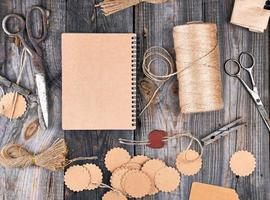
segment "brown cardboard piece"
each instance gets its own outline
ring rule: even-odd
[[[226,188],[213,185],[206,184],[195,182],[193,182],[191,190],[189,200],[239,200],[239,198],[235,190],[234,190],[230,188]]]
[[[136,35],[132,33],[128,34],[90,34],[66,33],[62,35],[62,126],[64,130],[134,130],[136,127],[134,123],[135,101],[134,84],[136,78],[134,78],[136,72],[131,71],[135,68],[134,63],[135,58],[133,57],[135,49],[134,38]]]
[[[240,26],[247,28],[251,31],[256,32],[264,32],[267,27],[270,14],[270,11],[263,8],[265,4],[266,0],[235,0],[234,8],[233,11],[231,19],[231,23]]]

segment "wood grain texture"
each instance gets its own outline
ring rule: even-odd
[[[270,199],[268,188],[269,186],[269,134],[260,117],[251,99],[238,80],[229,77],[222,71],[223,86],[225,105],[224,110],[216,112],[185,115],[181,115],[179,112],[177,92],[177,80],[173,80],[167,83],[162,92],[166,94],[163,100],[159,105],[151,106],[141,120],[141,127],[138,128],[136,138],[146,138],[150,130],[157,129],[162,129],[171,132],[175,132],[183,130],[189,130],[197,137],[201,137],[239,117],[243,117],[244,121],[248,122],[248,126],[213,144],[206,147],[205,149],[203,170],[197,175],[192,177],[182,177],[181,187],[175,193],[167,194],[161,194],[144,199],[188,199],[190,186],[193,181],[201,181],[207,183],[220,185],[235,188],[239,194],[241,199]],[[267,109],[269,109],[269,51],[268,32],[261,34],[251,33],[245,29],[231,25],[229,21],[233,5],[233,1],[228,1],[222,2],[215,0],[191,1],[179,0],[181,1],[172,1],[160,6],[142,5],[137,7],[136,18],[136,30],[141,34],[147,29],[147,34],[141,45],[142,49],[157,45],[161,45],[174,54],[171,34],[173,26],[186,23],[188,21],[201,21],[217,23],[219,30],[219,39],[221,54],[221,68],[226,59],[233,57],[237,57],[241,51],[248,51],[253,53],[256,57],[256,61],[255,78],[259,88],[260,93]],[[229,159],[234,152],[243,149],[250,151],[257,157],[257,165],[256,172],[249,177],[245,178],[236,178],[229,169]],[[167,144],[167,148],[158,151],[147,148],[136,148],[136,153],[142,153],[156,157],[165,159],[168,164],[174,165],[174,161],[177,153],[187,146],[187,141],[173,141]],[[158,65],[154,67],[159,74],[162,70],[162,64]]]
[[[63,176],[62,172],[58,172],[54,173],[40,168],[34,167],[23,169],[6,169],[1,167],[0,170],[1,175],[0,180],[0,199],[38,199],[42,200],[49,199],[63,199]],[[1,148],[8,143],[17,143],[24,144],[30,150],[36,153],[42,151],[52,144],[55,139],[59,137],[63,137],[63,132],[60,127],[61,120],[60,115],[61,91],[59,87],[52,89],[55,85],[48,80],[51,123],[49,130],[41,130],[29,139],[26,142],[21,132],[24,122],[37,118],[37,105],[32,102],[28,101],[28,112],[19,120],[10,121],[2,116],[0,119],[0,135],[1,139],[0,146]],[[46,41],[43,45],[45,61],[44,64],[48,75],[48,79],[56,74],[56,69],[61,70],[60,59],[60,42],[59,37],[60,33],[64,31],[62,24],[58,22],[62,21],[62,12],[53,12],[51,16],[53,20],[50,26],[51,27]],[[6,76],[9,80],[16,81],[19,71],[19,58],[21,50],[18,49],[4,33],[1,28],[0,34],[1,68],[1,75]],[[61,6],[64,13],[65,11],[65,1],[48,1],[45,3],[41,1],[31,1],[27,0],[23,1],[4,1],[0,2],[0,15],[1,20],[8,13],[16,13],[25,15],[27,9],[34,5],[41,5],[49,9],[54,9]],[[21,83],[22,87],[30,89],[34,91],[35,85],[31,65],[28,61]],[[33,30],[40,32],[40,26]],[[4,87],[5,93],[11,89]]]
[[[99,32],[97,33],[110,32],[133,32],[133,13],[132,9],[125,10],[110,17],[103,16],[101,12],[95,9],[94,7],[97,2],[93,0],[82,0],[78,1],[67,1],[66,32],[83,32],[92,33]],[[94,163],[100,166],[104,173],[104,177],[103,181],[109,185],[109,180],[110,174],[104,165],[104,158],[107,151],[114,147],[119,146],[118,139],[119,137],[131,139],[133,138],[133,131],[65,131],[65,137],[68,143],[69,151],[69,159],[81,156],[98,156],[98,159]],[[100,189],[93,191],[87,191],[80,193],[74,193],[66,188],[65,193],[65,199],[101,199],[103,195],[108,189]],[[133,153],[133,148],[130,148],[128,152]]]
[[[174,193],[160,193],[152,197],[142,198],[147,199],[179,199],[188,200],[191,183],[197,181],[235,188],[239,194],[241,200],[270,200],[269,147],[269,134],[251,99],[238,80],[227,76],[223,70],[223,64],[225,60],[232,57],[236,58],[241,51],[249,51],[255,55],[256,63],[254,71],[255,79],[261,97],[267,110],[269,110],[269,29],[263,34],[252,33],[245,29],[230,24],[229,22],[234,0],[221,1],[217,0],[170,0],[166,4],[154,5],[144,3],[105,18],[94,6],[99,1],[91,0],[12,0],[1,0],[0,5],[0,20],[8,13],[14,12],[24,14],[31,5],[40,4],[52,11],[49,36],[44,45],[45,64],[48,75],[48,84],[50,88],[50,96],[52,124],[52,128],[46,131],[41,131],[26,142],[21,132],[24,122],[37,117],[35,104],[31,104],[28,113],[20,120],[12,122],[0,116],[0,147],[10,142],[24,143],[31,151],[38,152],[47,147],[55,139],[64,135],[69,147],[69,153],[68,158],[97,155],[100,159],[93,162],[100,166],[104,172],[104,182],[108,184],[110,175],[104,166],[103,160],[106,152],[110,149],[119,145],[117,141],[119,137],[128,138],[145,139],[150,131],[154,129],[161,129],[174,133],[184,130],[189,130],[196,136],[200,138],[220,127],[239,117],[243,117],[244,121],[248,122],[247,126],[214,143],[205,148],[203,168],[199,174],[191,177],[182,177],[181,185]],[[138,121],[138,126],[135,134],[131,131],[68,131],[62,132],[61,126],[61,32],[134,32],[138,33],[140,51],[138,57],[139,64],[141,64],[144,50],[155,45],[164,46],[175,58],[172,36],[172,28],[176,25],[184,24],[189,21],[197,21],[214,22],[218,25],[224,99],[225,105],[224,110],[215,112],[185,115],[179,113],[178,88],[177,78],[173,78],[165,84],[161,92],[162,100],[159,104],[150,106],[146,113]],[[33,167],[26,169],[8,169],[0,168],[0,199],[56,199],[81,200],[85,199],[100,200],[106,189],[78,193],[74,193],[63,187],[63,173],[53,173]],[[18,74],[19,52],[16,46],[5,35],[0,29],[0,74],[6,76],[10,80],[15,81]],[[248,150],[256,156],[257,162],[256,170],[251,176],[244,178],[236,178],[229,169],[229,159],[234,152],[243,149]],[[147,155],[154,158],[164,159],[168,165],[174,166],[176,155],[187,146],[188,141],[170,141],[163,150],[154,150],[144,147],[128,148],[130,153]],[[30,64],[23,75],[22,86],[32,90],[35,86]],[[157,73],[163,72],[162,63],[157,63],[155,69]],[[142,109],[144,104],[140,94],[138,100],[138,110]],[[139,78],[144,77],[138,64]]]

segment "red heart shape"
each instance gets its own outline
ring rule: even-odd
[[[163,141],[167,138],[164,138],[168,135],[167,132],[166,132],[162,130],[154,130],[150,132],[148,136],[149,142],[149,144],[147,146],[151,148],[156,149],[163,148],[165,146],[165,142]]]

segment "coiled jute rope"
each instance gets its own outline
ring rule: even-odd
[[[67,160],[66,158],[68,150],[67,151],[67,146],[64,139],[57,139],[49,148],[38,154],[35,154],[29,151],[21,145],[17,144],[8,144],[3,147],[0,153],[0,165],[10,168],[25,168],[33,165],[47,169],[51,171],[56,171],[63,170],[65,167],[73,162],[80,160],[90,160],[97,159],[97,156],[89,157],[78,157],[71,160]]]
[[[157,88],[156,88],[147,104],[144,107],[140,113],[139,116],[141,116],[144,112],[150,105],[153,101],[156,96],[165,83],[173,76],[175,75],[174,70],[174,63],[173,59],[170,54],[167,50],[161,47],[157,46],[153,46],[146,50],[144,54],[143,60],[142,67],[143,72],[148,79],[157,85]],[[154,64],[156,60],[163,63],[164,74],[160,75],[155,74],[151,68]]]
[[[208,23],[199,23],[198,22],[174,27],[173,31],[174,45],[176,56],[177,75],[179,83],[179,96],[180,108],[182,113],[193,113],[219,110],[223,108],[222,87],[220,69],[219,49],[216,24]]]
[[[63,139],[59,139],[54,142],[50,147],[41,153],[36,155],[26,149],[21,145],[17,144],[9,144],[4,147],[3,148],[0,153],[0,165],[7,167],[14,168],[21,168],[28,167],[32,165],[34,165],[48,169],[52,171],[56,171],[62,169],[64,165],[65,167],[66,161],[67,147],[64,140]]]

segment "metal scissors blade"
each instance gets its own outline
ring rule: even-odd
[[[268,115],[266,109],[265,111],[265,107],[262,105],[258,105],[257,107],[260,114],[265,124],[269,131],[270,131],[270,123]]]
[[[45,127],[47,128],[49,125],[49,120],[48,101],[47,92],[45,76],[42,74],[37,74],[36,73],[35,78],[37,89],[37,93],[39,98],[40,106]]]
[[[245,122],[240,124],[238,123],[242,121],[242,118],[240,118],[230,123],[215,131],[211,133],[205,137],[200,140],[202,141],[204,146],[208,145],[223,137],[236,130],[247,124]]]

